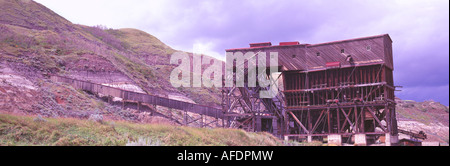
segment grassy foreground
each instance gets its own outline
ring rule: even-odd
[[[185,127],[154,124],[139,124],[127,122],[109,121],[100,123],[88,120],[73,119],[67,118],[48,118],[42,119],[30,116],[20,116],[5,114],[0,114],[0,146],[18,146],[27,145],[50,146],[113,146],[136,145],[176,146],[271,146],[284,145],[269,133],[251,133],[240,130],[232,129],[224,129],[220,128],[214,129]]]

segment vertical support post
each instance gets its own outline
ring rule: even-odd
[[[384,107],[384,112],[386,112],[386,123],[387,129],[389,133],[392,133],[391,122],[391,111],[389,107],[387,107],[387,103]]]
[[[215,120],[216,126],[221,126],[219,124],[219,120],[216,116]],[[222,124],[222,128],[224,126],[223,122]]]
[[[361,110],[361,114],[360,112],[361,118],[361,132],[364,133],[365,131],[365,109],[364,106]]]
[[[395,136],[398,136],[398,126],[397,126],[398,124],[397,123],[395,106],[391,105],[388,106],[390,106],[391,114],[391,130],[392,130],[391,134]]]
[[[173,119],[172,111],[173,110],[169,108],[168,111],[169,109],[168,113],[169,111],[169,118],[172,119]]]
[[[312,104],[311,101],[310,96],[310,92],[305,92],[305,95],[307,95],[307,102],[309,102],[305,104],[308,106]],[[309,81],[308,72],[306,72],[305,88],[305,89],[309,89]]]
[[[184,119],[183,123],[186,127],[187,125],[187,111],[184,111],[184,117],[183,115]]]
[[[312,130],[312,126],[311,115],[310,111],[311,112],[309,108],[308,107],[307,113],[307,117],[308,121],[307,119],[308,123],[308,131],[311,131],[309,132],[311,135]]]
[[[355,133],[359,133],[358,118],[358,111],[357,106],[354,106],[354,120],[355,118],[354,123],[355,123],[354,126],[354,131]]]
[[[290,134],[289,131],[289,118],[287,114],[287,111],[284,111],[284,116],[283,114],[284,118],[284,126],[285,124],[284,130],[284,134]]]
[[[250,130],[255,131],[256,131],[256,120],[257,122],[256,117],[255,115],[252,119],[252,127],[251,125],[252,129]]]
[[[201,114],[200,121],[200,128],[203,128],[204,126],[204,119],[203,114]]]
[[[137,109],[139,113],[140,111],[140,102],[137,102]]]
[[[337,133],[340,133],[340,111],[338,107],[336,111],[337,121]]]
[[[276,119],[275,115],[272,119],[272,133],[277,136],[278,134],[277,117]]]
[[[331,119],[330,115],[331,117],[330,112],[330,108],[327,108],[327,115],[328,129],[328,134],[332,133],[331,132]]]
[[[155,114],[153,113],[157,111],[157,107],[155,103],[153,106],[154,110],[152,111],[151,112],[151,116],[153,116]]]
[[[261,131],[261,116],[256,116],[256,130],[254,131],[258,132]]]

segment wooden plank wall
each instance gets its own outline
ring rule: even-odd
[[[393,87],[393,77],[392,70],[388,67],[381,64],[376,65],[345,68],[330,69],[311,72],[285,72],[283,77],[285,78],[284,92],[286,97],[287,106],[325,105],[328,100],[338,99],[341,102],[350,102],[356,98],[359,98],[365,101],[383,100],[386,99],[394,100],[394,90],[391,88],[383,88],[384,86]]]

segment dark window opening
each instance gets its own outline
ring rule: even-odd
[[[261,131],[263,131],[271,133],[273,131],[272,124],[272,118],[262,118],[261,121]]]
[[[345,53],[345,50],[343,49],[341,49],[341,53]]]
[[[320,53],[318,52],[317,51],[316,56],[320,56]]]

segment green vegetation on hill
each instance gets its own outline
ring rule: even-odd
[[[79,73],[99,74],[106,73],[114,73],[126,77],[149,94],[166,95],[174,93],[188,97],[201,104],[219,106],[220,91],[212,88],[182,90],[172,87],[169,81],[169,75],[175,66],[170,64],[170,55],[177,51],[166,45],[157,38],[143,31],[129,28],[119,29],[111,29],[104,26],[87,26],[74,24],[42,5],[30,0],[0,0],[0,63],[11,63],[23,64],[35,71],[32,75],[41,76],[52,74],[66,75],[70,77]]]
[[[410,100],[397,100],[397,104],[396,111],[398,115],[397,119],[398,118],[403,118],[420,122],[426,124],[434,123],[439,122],[443,124],[447,124],[448,126],[449,120],[449,111],[448,107],[443,105],[438,102],[430,101],[417,102]]]
[[[215,129],[183,127],[166,125],[150,124],[139,124],[127,122],[115,121],[106,121],[96,122],[89,120],[70,119],[62,118],[56,119],[50,118],[44,119],[40,117],[20,116],[0,114],[0,145],[35,145],[76,146],[113,146],[136,145],[151,145],[174,146],[239,146],[271,146],[284,145],[277,139],[270,134],[266,133],[249,133],[241,130],[233,129],[225,129],[219,128]]]

